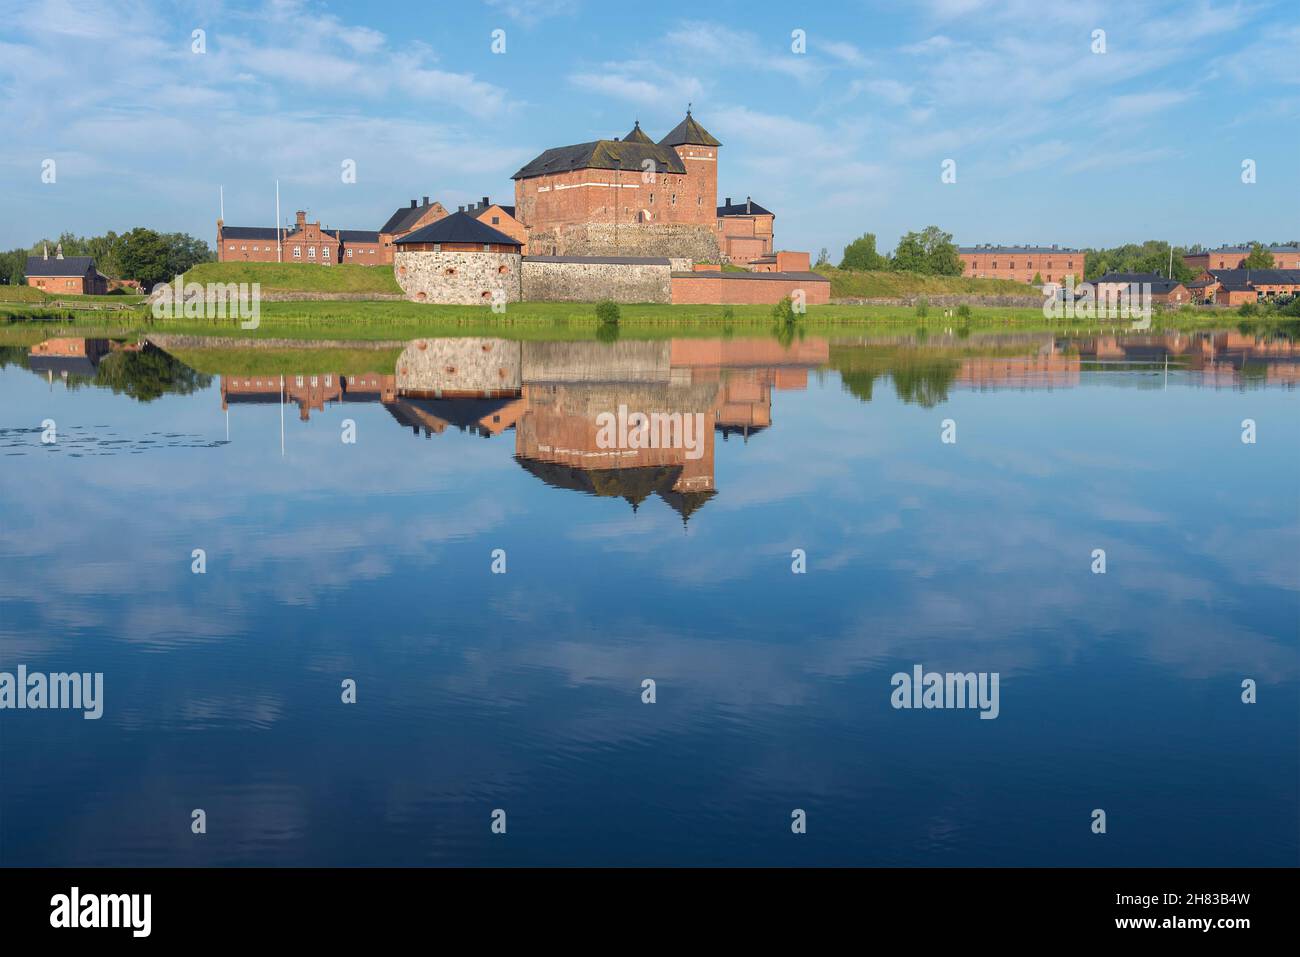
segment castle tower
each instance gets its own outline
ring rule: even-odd
[[[681,159],[687,173],[676,192],[672,221],[677,222],[714,226],[716,219],[719,142],[696,121],[688,108],[685,118],[659,142],[659,146],[673,149]],[[671,201],[674,183],[668,182],[669,196]]]

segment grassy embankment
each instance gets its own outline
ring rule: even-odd
[[[1041,299],[1041,293],[1032,286],[1008,280],[923,275],[912,273],[888,271],[849,271],[822,265],[813,271],[830,278],[832,298],[901,298],[917,296],[983,295],[988,296],[1023,296]]]
[[[26,287],[0,287],[0,319],[32,319],[44,322],[0,324],[0,341],[27,343],[58,334],[128,336],[154,333],[258,339],[281,338],[351,341],[403,340],[423,335],[483,335],[533,339],[593,338],[597,327],[593,303],[512,303],[500,315],[483,306],[444,306],[396,300],[306,300],[262,302],[260,327],[244,331],[237,320],[154,319],[138,298],[125,296],[56,298]],[[828,305],[811,307],[798,325],[810,333],[830,334],[881,326],[904,332],[917,328],[972,328],[1061,329],[1092,325],[1075,319],[1052,323],[1035,307],[971,306],[965,318],[933,305],[923,318],[915,307],[903,305]],[[346,265],[327,267],[288,263],[211,263],[194,267],[185,279],[197,282],[260,282],[264,292],[390,294],[398,289],[389,268]],[[771,306],[635,304],[621,306],[621,334],[632,337],[767,335],[773,324]],[[1032,295],[1032,288],[1008,281],[926,276],[889,272],[849,273],[822,267],[832,279],[834,296],[873,298],[907,295]],[[1212,312],[1156,314],[1152,328],[1197,328],[1235,321],[1235,316]],[[1126,328],[1128,323],[1095,323],[1104,328]]]

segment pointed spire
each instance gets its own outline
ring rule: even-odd
[[[56,250],[56,258],[61,261],[64,257],[61,244],[61,240],[57,245]]]
[[[645,144],[653,144],[653,141],[641,129],[639,125],[639,120],[637,120],[632,131],[624,137],[624,141]]]

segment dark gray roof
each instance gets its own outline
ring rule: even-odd
[[[498,204],[502,210],[513,218],[516,214],[516,207],[513,205],[502,205]]]
[[[24,271],[25,276],[44,277],[60,277],[83,276],[95,269],[93,257],[72,256],[61,259],[52,257],[48,259],[38,256],[29,256]]]
[[[1102,275],[1091,282],[1096,283],[1149,283],[1166,282],[1167,278],[1157,273],[1128,273],[1110,272]]]
[[[1021,254],[1079,253],[1084,251],[1077,248],[1058,246],[1006,246],[990,244],[971,246],[958,246],[958,252],[964,254],[990,253],[995,254]]]
[[[635,121],[633,130],[628,133],[623,139],[624,142],[634,142],[646,144],[652,144],[653,140],[639,127],[639,120]]]
[[[598,140],[591,142],[548,149],[514,174],[512,179],[523,179],[583,169],[620,169],[630,172],[640,172],[647,168],[644,164],[648,160],[654,163],[653,171],[660,173],[686,174],[684,164],[674,150],[656,144],[631,141]]]
[[[794,280],[814,282],[830,282],[829,277],[813,272],[792,271],[778,272],[724,272],[701,271],[697,272],[674,272],[670,275],[674,278],[693,277],[716,278],[720,276],[724,280],[758,280],[762,281],[783,280],[789,281]]]
[[[398,208],[389,218],[378,232],[390,234],[403,232],[408,229],[433,206],[434,202],[426,204]]]
[[[688,110],[685,118],[659,142],[660,146],[671,147],[682,145],[699,145],[716,147],[722,145],[696,121]]]
[[[276,240],[278,231],[273,227],[252,227],[222,226],[222,236],[224,240]]]
[[[65,373],[70,376],[95,377],[97,370],[97,362],[86,356],[37,355],[28,357],[28,368],[34,372],[51,372],[61,375]]]
[[[1209,273],[1225,285],[1230,282],[1235,283],[1285,284],[1300,284],[1300,269],[1207,269]]]
[[[520,242],[484,223],[468,213],[458,211],[419,229],[395,241],[397,245],[416,243],[487,243],[509,245],[520,248]]]
[[[716,212],[717,217],[760,215],[775,215],[769,210],[752,200],[747,203],[737,203],[718,206]]]
[[[357,230],[337,230],[340,239],[344,242],[375,243],[379,242],[379,231]]]
[[[1189,256],[1195,256],[1219,254],[1248,254],[1252,251],[1252,247],[1244,246],[1231,246],[1225,245],[1215,249],[1205,249],[1195,253],[1184,253]],[[1300,246],[1290,245],[1271,245],[1273,246],[1262,247],[1271,253],[1283,252],[1288,253],[1295,253],[1300,252]]]
[[[1180,281],[1168,279],[1158,279],[1150,282],[1151,290],[1153,294],[1166,294],[1183,285]]]
[[[663,257],[607,256],[582,257],[575,256],[524,256],[523,262],[541,262],[583,264],[652,265],[671,265],[670,259]]]

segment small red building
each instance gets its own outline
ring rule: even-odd
[[[47,247],[41,257],[28,257],[24,273],[27,285],[55,295],[104,295],[108,293],[109,280],[97,270],[93,258],[83,256],[63,257],[61,243],[54,258],[50,258]]]

